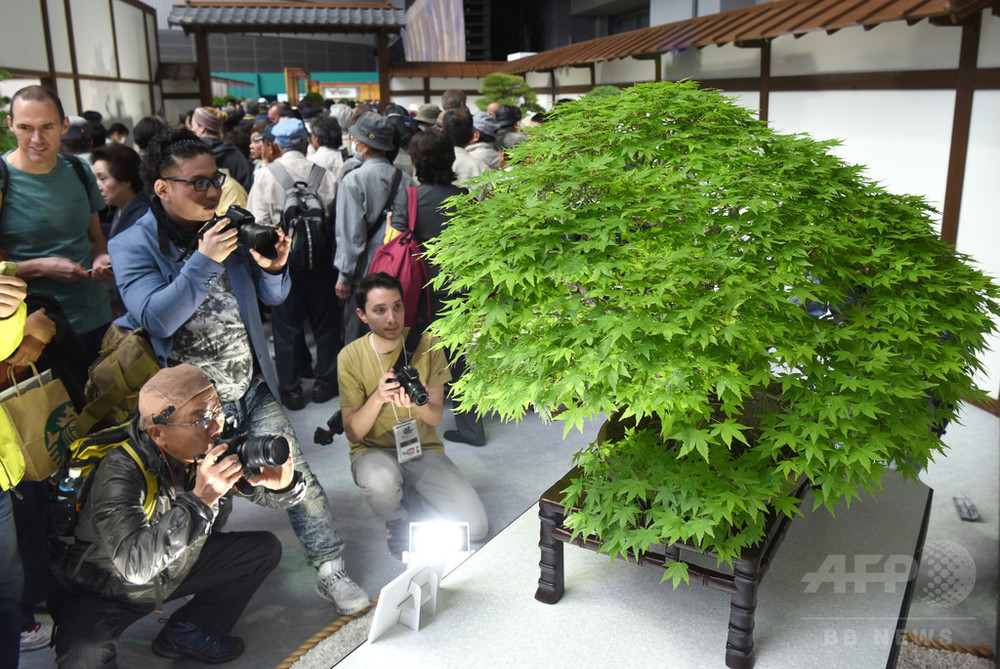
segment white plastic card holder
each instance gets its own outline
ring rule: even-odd
[[[434,569],[427,567],[417,567],[409,569],[382,588],[373,618],[368,638],[369,643],[373,642],[396,624],[401,623],[416,631],[420,630],[420,619],[422,614],[433,616],[436,612],[437,595],[440,577]]]
[[[397,458],[399,463],[403,463],[409,460],[419,457],[422,453],[422,446],[420,441],[418,427],[416,419],[411,418],[400,422],[393,427],[397,453]]]

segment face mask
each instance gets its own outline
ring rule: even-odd
[[[351,145],[351,151],[354,156],[358,158],[362,157],[360,152],[358,148],[358,145],[356,141],[352,140]]]

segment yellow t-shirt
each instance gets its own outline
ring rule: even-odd
[[[402,338],[397,348],[390,354],[377,356],[370,342],[370,335],[366,334],[342,349],[338,356],[338,378],[341,407],[361,407],[376,390],[378,382],[383,373],[393,368],[402,350],[408,328],[404,328]],[[387,403],[381,409],[372,428],[360,443],[351,443],[350,458],[369,448],[387,448],[395,450],[394,426],[400,421],[417,415],[412,412]],[[440,349],[427,351],[437,340],[425,332],[409,364],[419,373],[420,381],[428,388],[441,386],[452,379],[444,353]],[[418,432],[423,450],[443,451],[443,445],[434,428],[417,418]]]

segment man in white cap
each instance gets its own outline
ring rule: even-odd
[[[56,624],[57,664],[61,667],[114,666],[117,639],[125,628],[167,601],[193,595],[189,602],[174,612],[150,647],[156,655],[215,663],[231,661],[243,653],[244,641],[229,634],[256,590],[281,559],[281,543],[270,532],[220,532],[232,504],[228,498],[235,483],[246,475],[254,486],[251,501],[273,508],[285,508],[300,501],[306,485],[288,457],[282,466],[263,467],[257,476],[245,473],[239,457],[215,440],[223,429],[224,413],[212,382],[197,366],[182,364],[159,371],[140,389],[138,415],[129,427],[126,444],[108,451],[91,474],[76,531],[76,541],[67,560],[69,585],[54,592],[49,602]]]

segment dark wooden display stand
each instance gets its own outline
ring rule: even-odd
[[[667,562],[676,561],[687,563],[690,581],[732,594],[725,664],[732,669],[751,669],[755,662],[753,642],[754,619],[757,600],[757,588],[790,522],[786,515],[773,513],[768,515],[765,538],[759,546],[748,549],[741,557],[733,559],[731,571],[724,563],[717,566],[716,556],[685,544],[677,543],[660,550],[628,555],[628,560],[641,566],[648,565],[662,568]],[[556,604],[564,593],[563,542],[597,551],[602,543],[594,537],[571,539],[571,531],[563,526],[566,516],[579,510],[575,507],[567,511],[563,503],[563,492],[579,472],[575,467],[544,493],[539,499],[540,535],[540,576],[535,598],[543,603]],[[797,485],[795,496],[800,498],[808,483],[804,480]]]

